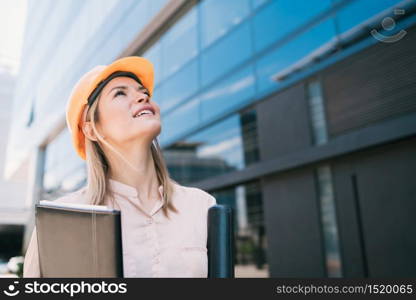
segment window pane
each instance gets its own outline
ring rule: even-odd
[[[152,99],[155,103],[156,102],[159,107],[162,107],[162,102],[164,98],[163,97],[163,90],[158,86],[157,85],[154,89],[152,97]]]
[[[262,196],[260,184],[256,181],[230,188],[212,192],[212,194],[216,199],[218,204],[227,205],[233,209],[234,215],[235,249],[236,249],[235,258],[235,277],[269,277],[268,265],[266,258],[267,242],[264,221],[264,217]]]
[[[202,54],[201,62],[202,72],[201,70],[202,85],[208,84],[229,70],[250,57],[252,53],[251,48],[251,37],[248,23],[245,23],[219,43]]]
[[[164,97],[161,108],[163,112],[170,109],[191,95],[197,90],[198,86],[198,77],[197,60],[194,60],[183,69],[178,72],[171,77],[161,85],[162,92]]]
[[[221,0],[204,0],[200,6],[201,11],[202,47],[204,48],[220,37],[227,33],[231,28],[240,23],[249,13],[250,9],[248,0],[229,0],[225,1]]]
[[[351,29],[375,15],[392,6],[402,1],[397,0],[381,0],[377,1],[367,0],[362,0],[358,1],[354,1],[341,9],[337,14],[336,18],[340,35]]]
[[[255,9],[264,4],[268,2],[269,1],[271,0],[251,0],[252,2],[252,8]]]
[[[157,1],[153,1],[150,3],[146,1],[136,1],[134,7],[129,7],[129,11],[123,16],[123,21],[118,27],[123,40],[123,44],[127,45],[134,39],[138,32],[142,31],[142,30],[152,18],[157,11],[151,10],[151,4]]]
[[[85,165],[81,165],[78,169],[72,172],[62,180],[62,184],[61,187],[63,191],[70,192],[82,187],[83,185],[84,187],[87,182],[87,171],[85,167]]]
[[[226,112],[227,110],[232,109],[245,102],[249,99],[254,96],[255,90],[255,80],[253,68],[254,67],[250,66],[245,68],[238,73],[229,78],[223,82],[221,82],[201,95],[201,101],[202,119],[206,120]]]
[[[331,4],[330,0],[314,0],[310,1],[298,0],[280,0],[278,1],[272,1],[264,8],[259,11],[253,18],[255,51],[259,51],[270,45],[274,42],[300,27],[319,13],[329,8]]]
[[[319,54],[319,51],[328,47],[335,41],[335,29],[333,19],[328,19],[299,36],[281,47],[274,49],[258,60],[257,64],[258,86],[260,91],[264,91],[277,87],[279,83],[274,78],[274,76],[283,71],[288,69],[303,60],[312,60],[315,54]]]
[[[144,53],[143,56],[144,57],[148,59],[153,63],[154,67],[154,84],[157,85],[160,81],[162,78],[162,70],[161,49],[161,45],[159,42],[155,44]]]
[[[161,138],[164,140],[169,140],[178,136],[189,130],[194,126],[198,125],[199,119],[199,98],[188,101],[184,104],[182,104],[177,108],[166,116],[162,115],[162,133]]]
[[[70,146],[71,138],[68,130],[63,130],[48,146],[46,149],[45,160],[45,169],[43,185],[46,194],[51,193],[62,193],[66,192],[62,188],[62,182],[67,178],[72,176],[83,166],[83,162],[77,155],[75,151],[71,151],[72,147]]]
[[[255,161],[258,161],[258,149],[256,124],[255,111],[251,111],[242,115],[235,115],[183,140],[164,150],[165,157],[171,174],[174,179],[182,184],[186,184],[235,170],[238,170]],[[179,126],[183,126],[185,120],[188,127],[188,117],[183,114],[181,120],[178,116],[178,125],[169,130],[178,130]]]
[[[255,110],[251,110],[241,115],[241,122],[243,145],[245,166],[255,162],[259,161],[259,152],[257,130],[257,115]]]
[[[165,78],[177,70],[185,63],[197,55],[198,51],[197,36],[197,11],[195,6],[171,28],[161,39],[162,47],[163,71],[163,77]]]
[[[328,277],[341,277],[342,273],[341,256],[340,251],[338,230],[333,185],[331,170],[329,165],[323,165],[317,168],[317,176],[321,216],[321,222],[322,226],[326,258],[326,264],[328,275]]]
[[[183,165],[182,167],[188,169],[184,172],[187,176],[184,178],[180,178],[183,182],[184,179],[189,182],[201,180],[213,176],[221,174],[238,169],[242,169],[244,165],[243,161],[242,140],[239,116],[234,116],[187,139],[184,143],[190,145],[195,145],[193,151],[194,159],[186,161],[186,164],[192,163],[192,165]],[[179,180],[178,177],[173,179]],[[185,164],[184,160],[181,164]]]

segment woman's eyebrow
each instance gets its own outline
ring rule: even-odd
[[[117,87],[113,87],[107,94],[110,94],[113,90],[118,89],[124,89],[124,90],[128,88],[127,86],[115,86]]]
[[[107,94],[110,94],[112,90],[113,91],[115,89],[121,89],[125,90],[128,89],[128,86],[124,86],[124,85],[122,86],[117,86],[112,88]],[[142,89],[148,90],[145,87],[139,84],[139,86],[137,90],[139,91],[140,90],[144,90]]]

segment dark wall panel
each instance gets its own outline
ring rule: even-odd
[[[357,183],[360,202],[362,206],[361,210],[363,218],[363,228],[366,246],[369,275],[373,277],[388,277],[393,275],[404,277],[416,277],[416,220],[415,216],[416,208],[416,142],[414,138],[412,143],[407,142],[399,146],[392,145],[369,153],[367,158],[357,163]]]
[[[303,170],[290,172],[277,176],[271,176],[263,179],[263,194],[265,221],[268,241],[268,260],[271,277],[325,277],[325,267],[322,244],[319,210],[317,203],[314,176],[313,170]]]
[[[288,154],[290,152],[303,149],[311,145],[311,136],[309,126],[309,120],[304,88],[304,83],[289,88],[278,94],[272,96],[264,101],[259,103],[256,108],[257,112],[258,132],[260,151],[260,156],[262,160],[272,159],[280,155]]]
[[[331,164],[333,177],[334,193],[338,222],[338,229],[342,262],[343,277],[347,278],[368,277],[366,257],[364,246],[362,242],[361,216],[357,211],[359,208],[359,204],[355,198],[354,191],[354,177],[356,173],[352,159],[347,159],[343,158]]]
[[[336,177],[335,186],[340,223],[340,234],[344,257],[344,265],[347,275],[361,275],[371,277],[416,277],[416,220],[415,216],[416,208],[416,137],[408,140],[387,145],[343,158],[334,164]],[[356,263],[362,263],[362,267],[355,266]]]

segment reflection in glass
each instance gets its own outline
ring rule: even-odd
[[[252,64],[239,71],[223,81],[218,82],[215,86],[201,94],[201,116],[202,120],[208,120],[221,114],[226,112],[228,110],[237,108],[240,105],[245,103],[253,97],[255,93],[255,78]]]
[[[259,161],[259,150],[258,146],[257,125],[257,116],[255,110],[251,110],[241,115],[240,121],[242,130],[242,136],[244,156],[245,166],[249,165],[252,163]]]
[[[201,14],[201,29],[202,47],[204,48],[225,34],[233,27],[242,22],[245,17],[249,14],[250,9],[249,4],[249,0],[233,0],[229,1],[217,0],[205,0],[200,4]]]
[[[254,10],[261,6],[262,5],[263,5],[269,1],[271,0],[251,0],[252,2],[252,9]]]
[[[300,63],[304,64],[308,61],[312,61],[320,53],[325,52],[328,48],[332,47],[336,40],[334,20],[331,18],[303,33],[295,39],[291,41],[259,58],[257,62],[257,66],[258,84],[260,91],[267,91],[277,87],[281,83],[276,81],[275,76],[283,73],[289,69],[294,68]]]
[[[188,61],[197,55],[198,51],[197,20],[197,10],[195,6],[183,17],[167,32],[164,35],[161,39],[162,47],[162,59],[163,63],[162,68],[163,77],[166,78],[176,71]]]
[[[169,137],[171,139],[179,136],[183,134],[199,124],[199,99],[195,98],[190,100],[185,103],[178,106],[177,108],[166,115],[162,115],[162,125],[161,140],[165,139],[165,137]]]
[[[269,277],[266,255],[267,243],[265,232],[263,206],[261,190],[259,182],[256,181],[234,187],[212,192],[211,194],[216,198],[218,204],[228,205],[233,209],[234,213],[235,251],[235,277]]]
[[[182,184],[187,184],[236,170],[240,170],[252,163],[258,161],[259,155],[257,136],[256,115],[255,111],[250,111],[240,115],[234,115],[221,122],[214,125],[198,133],[176,143],[163,150],[170,174],[175,180]],[[178,118],[178,124],[183,122],[183,118]]]
[[[337,220],[334,196],[332,177],[331,170],[329,165],[324,165],[317,168],[317,175],[318,191],[320,203],[321,217],[326,259],[326,265],[328,277],[342,277],[342,269]]]
[[[77,170],[71,172],[70,176],[66,177],[62,182],[61,188],[64,191],[70,192],[75,190],[83,186],[87,183],[87,176],[86,171],[87,173],[86,167],[85,165],[81,165]]]
[[[198,68],[197,59],[188,64],[182,69],[171,77],[161,85],[162,92],[164,97],[161,103],[161,109],[162,113],[174,107],[178,107],[178,104],[197,91],[198,87]]]
[[[79,158],[71,145],[71,140],[69,132],[66,128],[50,143],[46,149],[45,162],[45,166],[43,182],[43,199],[54,199],[59,196],[75,190],[80,187],[85,183],[86,173],[84,161]]]
[[[148,59],[153,63],[154,69],[154,84],[156,85],[161,81],[162,77],[162,65],[161,44],[162,43],[158,42],[148,49],[147,50],[142,56]]]
[[[249,24],[246,22],[239,26],[236,30],[232,32],[223,39],[202,53],[201,58],[201,78],[203,87],[211,83],[220,76],[251,57],[252,53],[252,45]]]
[[[253,20],[255,45],[256,51],[260,51],[280,39],[286,36],[306,23],[323,11],[331,7],[331,0],[308,1],[300,0],[280,0],[278,1],[271,1],[267,6],[263,8],[255,15]]]

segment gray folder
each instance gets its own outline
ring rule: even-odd
[[[121,230],[121,218],[120,211],[104,207],[64,203],[53,203],[53,201],[42,201],[35,205],[35,219],[36,225],[41,277],[69,278],[92,277],[98,278],[103,277],[123,277],[122,245]]]

